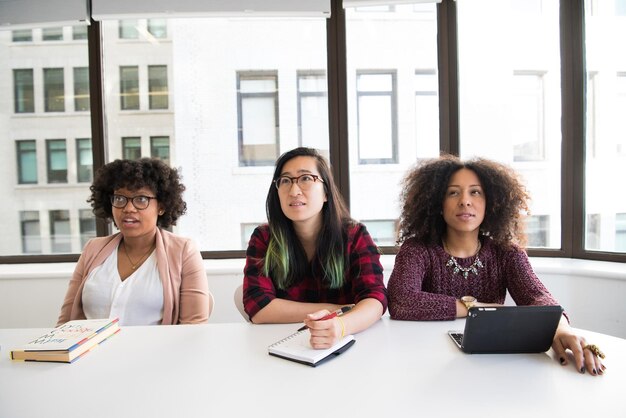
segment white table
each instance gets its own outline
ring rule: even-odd
[[[605,351],[607,370],[604,376],[594,377],[576,372],[573,366],[561,367],[549,354],[485,355],[467,355],[458,350],[446,334],[448,329],[462,329],[464,322],[414,322],[394,321],[386,317],[372,327],[356,336],[357,343],[341,356],[315,368],[269,356],[266,347],[296,330],[298,325],[256,325],[241,323],[186,326],[125,327],[118,335],[73,364],[14,362],[8,358],[10,348],[17,347],[42,334],[46,329],[0,329],[0,418],[40,417],[224,417],[348,416],[485,417],[504,415],[508,417],[626,417],[623,401],[626,391],[626,340],[586,331],[579,331]]]

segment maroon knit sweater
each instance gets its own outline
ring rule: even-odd
[[[445,265],[451,258],[440,245],[426,245],[418,243],[415,239],[409,239],[403,243],[395,259],[395,264],[388,283],[389,310],[391,318],[405,320],[451,320],[456,318],[456,300],[465,295],[475,296],[479,302],[504,304],[507,290],[517,305],[559,305],[536,276],[524,251],[517,248],[506,250],[494,244],[491,239],[482,237],[482,247],[477,255],[484,266],[478,269],[477,276],[470,271],[466,279],[461,272],[455,274],[452,267]],[[457,258],[458,264],[465,268],[473,264],[477,256],[466,258]]]

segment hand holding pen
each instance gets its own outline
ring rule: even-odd
[[[344,306],[322,317],[323,318],[316,319],[316,321],[321,321],[331,319],[335,317],[340,316],[345,313],[352,309],[353,305],[347,305],[349,306]],[[298,331],[302,331],[308,328],[308,327],[309,326],[305,325],[304,326],[298,329]]]

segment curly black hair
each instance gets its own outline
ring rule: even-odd
[[[177,219],[185,213],[187,208],[186,202],[181,198],[186,187],[180,182],[181,178],[177,170],[169,166],[161,160],[154,158],[143,158],[138,160],[116,160],[105,165],[97,170],[93,183],[90,187],[91,196],[87,201],[92,205],[94,216],[107,220],[113,220],[111,197],[115,190],[122,188],[134,191],[146,186],[153,191],[164,212],[163,214],[158,216],[157,223],[158,227],[167,228],[176,224]]]
[[[490,237],[495,243],[508,248],[513,246],[524,247],[526,243],[526,236],[524,229],[523,217],[529,213],[528,202],[530,195],[517,173],[511,168],[505,165],[488,159],[480,158],[464,161],[453,155],[443,155],[439,158],[423,160],[407,173],[403,182],[403,191],[400,198],[402,210],[399,228],[398,245],[407,239],[413,237],[423,244],[440,244],[446,231],[446,224],[442,214],[444,197],[451,176],[460,169],[465,168],[475,172],[481,183],[486,199],[485,217],[480,227],[481,234]]]

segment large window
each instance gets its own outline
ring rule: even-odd
[[[606,48],[616,40],[626,38],[626,27],[622,13],[624,2],[593,2],[586,0],[585,39],[587,73],[586,98],[587,144],[586,148],[584,202],[587,224],[586,229],[585,249],[592,251],[615,252],[626,253],[624,242],[624,213],[626,213],[626,196],[619,191],[623,190],[623,168],[626,164],[626,134],[624,129],[626,110],[626,53],[623,49]]]
[[[14,109],[15,113],[30,113],[34,112],[34,94],[33,71],[32,69],[13,69],[14,79]]]
[[[120,66],[120,88],[121,110],[137,110],[140,108],[139,93],[139,72],[137,66]]]
[[[17,161],[18,169],[18,184],[34,184],[38,182],[37,171],[37,165],[36,144],[36,140],[21,140],[16,142]]]
[[[0,28],[0,92],[0,159],[0,193],[11,205],[0,205],[0,217],[3,221],[3,238],[0,242],[0,258],[32,254],[37,261],[57,252],[71,252],[75,254],[81,250],[78,223],[78,208],[85,207],[93,172],[91,112],[89,102],[89,82],[90,76],[88,46],[86,40],[88,26],[58,26],[49,30],[35,26],[16,30]],[[75,236],[69,237],[53,251],[50,233],[50,211],[64,209]]]
[[[67,160],[66,143],[65,139],[52,139],[46,141],[47,170],[48,176],[48,183],[67,183],[68,180],[67,175]]]
[[[350,202],[351,215],[356,219],[365,220],[370,234],[379,245],[394,246],[397,237],[395,223],[400,214],[399,200],[402,179],[407,171],[418,159],[438,156],[440,147],[439,129],[437,33],[436,4],[394,4],[371,7],[346,8],[346,36],[348,129]]]
[[[44,68],[44,110],[47,112],[63,112],[65,108],[64,73],[63,68]]]
[[[223,250],[242,250],[242,225],[264,222],[265,200],[277,156],[300,145],[318,147],[328,156],[354,218],[368,222],[375,241],[391,246],[399,213],[398,200],[404,175],[419,159],[436,157],[442,149],[465,157],[482,156],[508,163],[523,176],[533,198],[527,229],[531,235],[530,255],[553,255],[624,260],[620,240],[626,195],[617,194],[626,145],[622,127],[626,96],[626,58],[621,50],[606,47],[626,37],[621,1],[585,0],[585,16],[579,17],[557,0],[463,1],[443,0],[439,3],[376,2],[374,7],[361,7],[365,2],[333,2],[331,18],[267,17],[254,12],[237,17],[161,19],[144,12],[143,18],[119,21],[119,15],[85,26],[0,28],[0,134],[0,167],[4,167],[0,190],[13,204],[0,207],[0,217],[6,221],[7,239],[0,241],[0,256],[12,263],[20,253],[51,255],[50,211],[67,210],[72,258],[81,250],[85,202],[94,164],[125,157],[156,156],[181,169],[189,211],[174,228],[176,233],[192,237],[209,257],[223,256]],[[569,57],[578,35],[584,36],[583,67]],[[24,244],[24,223],[37,226],[38,247]],[[89,82],[103,94],[103,106],[90,110]],[[345,14],[334,9],[343,3]],[[100,65],[90,69],[88,60]]]
[[[152,66],[148,66],[149,108],[152,109],[168,109],[168,85],[167,66],[161,65],[154,65]]]
[[[561,249],[561,203],[559,198],[561,187],[561,81],[559,23],[559,0],[542,0],[537,8],[537,2],[521,0],[494,3],[490,0],[474,0],[470,2],[457,2],[458,21],[459,105],[459,133],[460,153],[463,158],[482,157],[490,158],[511,166],[521,175],[531,194],[531,213],[550,220],[549,231],[537,232],[531,240],[539,246],[554,249]],[[532,218],[528,221],[539,226],[538,218]]]
[[[254,73],[242,72],[238,73],[237,86],[240,164],[245,166],[262,165],[272,165],[278,156],[279,145],[278,81],[276,71]]]

